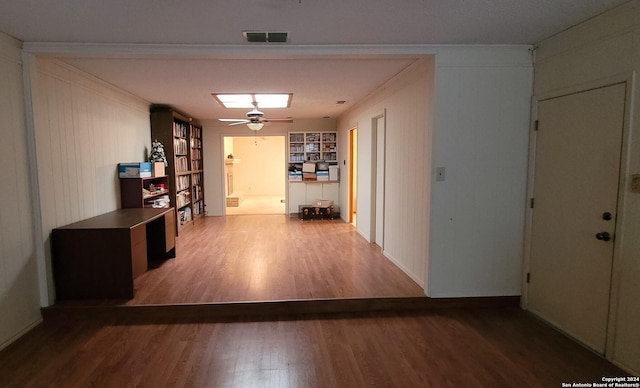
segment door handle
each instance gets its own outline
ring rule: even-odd
[[[610,241],[611,239],[611,235],[607,232],[600,232],[595,235],[596,239],[603,241]]]
[[[612,214],[609,212],[605,212],[604,214],[603,212],[602,218],[603,220],[608,221],[612,220]]]

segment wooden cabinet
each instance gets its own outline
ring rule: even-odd
[[[139,208],[143,207],[164,208],[170,207],[169,190],[170,185],[168,176],[164,175],[159,177],[135,178],[120,178],[121,198],[121,208]]]
[[[170,185],[169,194],[171,205],[177,209],[177,225],[178,231],[205,215],[205,202],[203,166],[202,133],[202,128],[197,121],[169,107],[163,106],[154,106],[151,110],[151,133],[152,139],[160,141],[165,149],[168,164],[166,171]]]
[[[134,295],[134,279],[147,270],[149,260],[162,260],[176,257],[175,246],[174,209],[136,209],[130,208],[118,210],[60,227],[52,229],[52,257],[57,299],[131,299]]]

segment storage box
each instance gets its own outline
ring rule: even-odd
[[[151,163],[147,162],[133,162],[129,163],[118,163],[119,178],[135,178],[152,177]]]
[[[315,173],[302,173],[303,181],[316,181],[317,179],[317,177]]]
[[[314,173],[316,170],[316,164],[314,163],[304,163],[302,169],[303,173]]]
[[[319,171],[316,174],[318,182],[319,181],[329,181],[329,171]]]
[[[299,205],[299,210],[298,215],[299,219],[303,220],[326,219],[334,219],[334,217],[340,215],[335,213],[332,206],[326,207],[320,207],[308,205]]]
[[[330,165],[329,168],[329,180],[332,181],[338,181],[339,179],[339,167],[334,165]]]
[[[318,199],[313,202],[313,206],[320,207],[332,207],[333,205],[333,201],[331,200]]]
[[[302,173],[293,172],[289,172],[289,181],[302,181],[303,179]]]
[[[153,176],[156,177],[161,177],[165,175],[165,167],[164,162],[154,162],[153,165]]]

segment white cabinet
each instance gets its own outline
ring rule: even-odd
[[[306,184],[300,182],[296,183],[289,182],[288,205],[288,213],[298,213],[298,206],[306,204]]]
[[[298,209],[300,205],[311,205],[316,200],[329,200],[333,201],[335,211],[339,210],[339,182],[317,182],[289,182],[289,197],[288,204],[289,214],[298,213]]]

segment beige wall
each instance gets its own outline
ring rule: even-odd
[[[32,204],[32,195],[33,187],[30,180],[31,174],[28,156],[28,143],[25,114],[22,67],[20,43],[0,32],[0,102],[0,133],[2,140],[0,144],[0,179],[2,186],[0,193],[0,350],[36,324],[41,321],[39,298],[37,259],[34,247],[34,216]]]
[[[285,136],[256,136],[252,137],[238,137],[233,139],[233,152],[234,158],[240,159],[240,162],[233,165],[234,173],[234,189],[241,192],[245,196],[281,196],[285,200],[285,178],[286,174],[285,155],[285,146],[286,140]]]
[[[546,98],[606,85],[616,82],[628,82],[629,96],[637,99],[640,83],[636,74],[640,69],[640,1],[632,1],[622,6],[555,36],[538,44],[535,60],[535,101]],[[630,179],[633,174],[640,174],[640,112],[637,102],[629,101],[626,115],[627,131],[624,139],[621,178],[620,210],[616,227],[616,243],[615,247],[607,357],[628,370],[640,373],[640,256],[640,194],[630,192]]]

